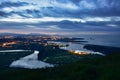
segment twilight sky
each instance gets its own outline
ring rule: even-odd
[[[0,0],[0,33],[8,32],[9,33],[33,33],[52,34],[120,34],[120,0]]]

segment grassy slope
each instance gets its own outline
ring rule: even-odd
[[[112,54],[108,56],[104,57],[97,57],[92,59],[88,58],[87,59],[83,59],[75,63],[72,63],[65,65],[53,68],[40,69],[36,70],[23,69],[9,69],[2,72],[0,72],[0,80],[120,80],[120,53],[116,53],[118,54]]]

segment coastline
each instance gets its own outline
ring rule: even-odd
[[[27,51],[31,51],[29,50],[0,50],[0,52],[20,52]]]

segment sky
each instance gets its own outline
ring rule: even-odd
[[[67,34],[69,35],[74,34],[78,35],[83,34],[120,34],[120,0],[0,0],[0,33],[16,33],[27,34],[31,33],[50,34],[59,34],[63,35]]]

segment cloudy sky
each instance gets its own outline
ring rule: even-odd
[[[0,0],[0,33],[5,33],[3,32],[12,33],[33,33],[52,34],[120,34],[120,0]]]

